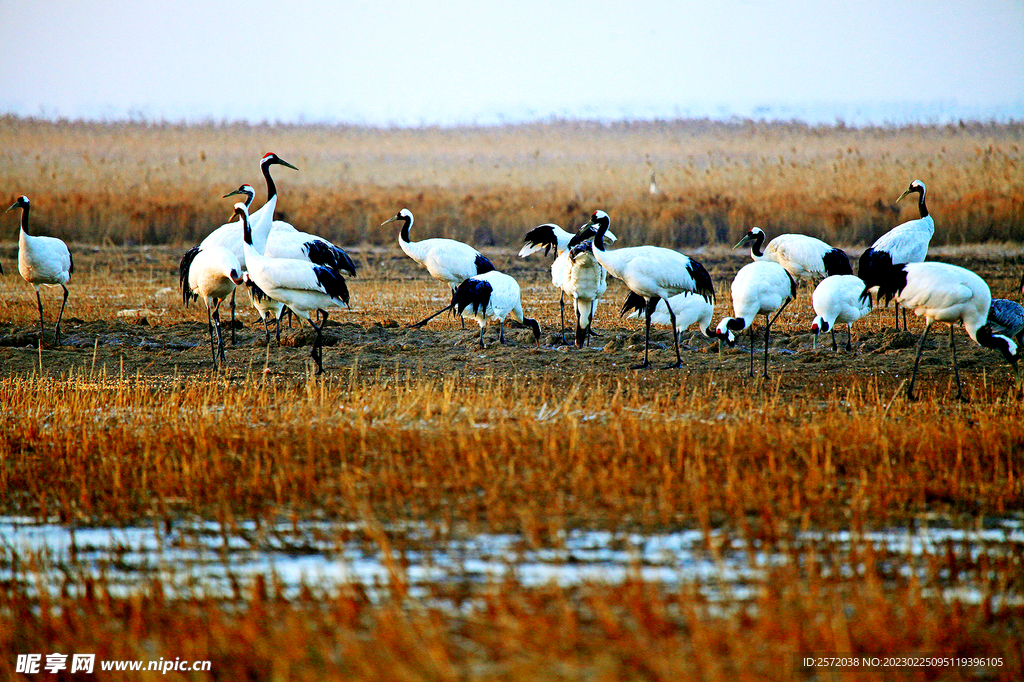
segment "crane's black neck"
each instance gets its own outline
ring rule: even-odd
[[[609,227],[610,221],[607,215],[597,219],[598,228],[594,238],[593,244],[594,248],[600,251],[605,251],[604,236]]]
[[[273,164],[269,162],[265,162],[261,164],[262,172],[265,178],[267,187],[268,194],[267,201],[269,201],[276,196],[277,191],[276,186],[270,172],[270,166]]]
[[[245,243],[253,247],[253,242],[251,226],[246,212],[240,210],[235,212],[239,215],[239,219],[243,222],[243,235]]]
[[[30,204],[22,204],[21,228],[22,232],[28,235],[29,215],[30,208]]]
[[[398,219],[402,222],[402,226],[400,234],[400,239],[406,242],[410,242],[410,230],[413,220],[408,217],[403,216]]]
[[[751,250],[752,255],[758,258],[763,257],[764,253],[762,249],[764,242],[765,236],[763,232],[759,232],[752,237]]]
[[[918,204],[921,218],[924,218],[928,216],[928,210],[926,204],[926,192],[923,188],[919,188],[914,189],[919,193],[919,200]]]

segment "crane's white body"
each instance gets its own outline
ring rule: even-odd
[[[866,287],[862,279],[854,275],[833,275],[822,280],[815,289],[812,295],[812,306],[816,316],[812,323],[812,330],[815,335],[815,341],[819,332],[832,332],[833,350],[836,350],[834,326],[845,322],[848,326],[848,335],[852,333],[852,324],[872,311],[870,297],[865,295]],[[848,336],[847,348],[850,349],[850,341]]]
[[[588,240],[572,248],[564,251],[552,263],[552,282],[573,300],[577,315],[576,345],[581,347],[588,337],[597,304],[607,290],[607,272],[593,254],[592,241]]]
[[[554,254],[556,258],[564,253],[575,235],[565,230],[553,223],[545,223],[528,232],[524,238],[524,245],[518,253],[518,257],[526,257],[543,249],[546,255],[550,249],[554,249]],[[609,229],[605,234],[606,241],[614,242],[618,239]],[[582,234],[579,241],[594,236],[592,234]],[[580,227],[580,231],[584,230],[587,226]],[[561,284],[555,283],[556,288]]]
[[[74,269],[72,254],[66,245],[61,239],[45,236],[35,236],[28,234],[29,217],[31,205],[27,196],[21,195],[7,211],[22,208],[19,238],[19,271],[22,277],[35,288],[37,296],[37,302],[40,319],[40,348],[44,330],[42,305],[40,291],[40,286],[60,286],[63,291],[62,305],[55,328],[54,337],[55,344],[60,345],[60,324],[69,294],[66,285]]]
[[[721,334],[726,334],[730,343],[734,343],[736,335],[752,325],[757,315],[770,313],[780,309],[794,297],[794,280],[783,266],[772,261],[756,261],[746,265],[738,272],[731,285],[734,319],[741,322],[742,326],[728,324],[730,318],[723,319],[716,330]]]
[[[313,234],[297,230],[294,226],[282,221],[274,221],[266,241],[265,256],[277,258],[291,258],[310,261],[322,265],[333,267],[347,277],[355,277],[356,273],[354,264],[346,253],[328,240]],[[314,254],[327,257],[315,257]]]
[[[981,277],[966,268],[939,262],[918,262],[890,268],[886,277],[879,285],[879,295],[884,298],[895,297],[896,301],[926,320],[926,327],[919,340],[913,374],[907,390],[907,397],[913,400],[913,388],[925,339],[934,321],[950,323],[950,345],[958,389],[957,398],[964,400],[957,364],[953,332],[955,323],[960,322],[971,339],[980,345],[1000,351],[1016,372],[1019,348],[1015,342],[1003,334],[995,333],[987,325],[991,303],[991,290]]]
[[[213,307],[215,302],[226,299],[242,281],[242,269],[239,260],[231,250],[220,246],[213,246],[200,251],[193,261],[189,271],[188,284],[191,292],[203,300],[208,309]]]
[[[668,302],[676,316],[676,327],[679,335],[696,323],[700,332],[706,336],[710,336],[709,331],[714,312],[714,304],[698,294],[684,293],[671,297]],[[651,321],[655,325],[671,327],[672,323],[668,310],[668,306],[664,300],[660,300],[652,314]],[[635,307],[626,317],[639,319],[643,319],[643,309]]]
[[[775,237],[760,251],[766,235],[760,228],[754,226],[737,246],[751,242],[750,256],[755,261],[764,261],[778,263],[799,281],[816,282],[832,274],[847,274],[852,272],[848,258],[842,251],[817,238],[799,234],[785,234]]]
[[[497,321],[499,326],[499,341],[504,343],[503,328],[504,320],[508,317],[531,328],[539,346],[540,329],[536,321],[526,317],[522,307],[520,286],[514,278],[504,273],[493,270],[468,278],[459,285],[453,297],[453,304],[459,314],[475,320],[480,327],[479,341],[482,347],[484,330],[489,321]]]

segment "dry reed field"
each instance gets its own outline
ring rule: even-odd
[[[956,334],[967,404],[954,401],[947,333],[933,333],[925,347],[916,403],[902,397],[922,323],[894,332],[891,309],[878,310],[854,326],[852,353],[812,347],[810,291],[804,288],[773,330],[770,379],[747,378],[747,338],[727,349],[693,331],[685,333],[682,369],[629,371],[643,352],[643,323],[617,316],[626,289],[614,281],[598,310],[592,347],[577,350],[558,344],[558,305],[547,258],[515,256],[524,231],[548,220],[575,227],[596,207],[608,210],[621,243],[677,244],[709,269],[718,295],[714,321],[730,313],[729,282],[750,255],[727,248],[750,226],[815,234],[856,249],[907,217],[888,205],[914,176],[926,181],[938,231],[929,258],[964,265],[984,276],[994,295],[1018,300],[1024,261],[1019,127],[1007,126],[862,130],[700,122],[607,126],[559,123],[504,129],[392,131],[304,127],[90,125],[3,119],[4,186],[34,199],[33,223],[70,242],[76,262],[60,347],[38,344],[34,291],[16,274],[16,218],[4,217],[0,285],[0,648],[0,678],[50,679],[14,671],[17,653],[96,653],[96,680],[153,679],[156,673],[100,671],[99,660],[210,661],[210,671],[161,674],[179,680],[557,680],[1020,679],[1024,674],[1024,426],[1019,418],[1023,391],[1002,358]],[[238,328],[223,371],[212,371],[203,305],[182,307],[176,268],[181,252],[230,215],[223,194],[245,180],[261,188],[255,162],[270,148],[301,169],[277,171],[281,215],[346,247],[359,266],[350,310],[334,311],[325,330],[324,377],[312,377],[309,328],[288,328],[268,346],[246,295],[238,296]],[[477,346],[477,325],[440,317],[421,330],[405,326],[447,303],[446,289],[398,250],[395,230],[376,226],[405,204],[416,212],[419,236],[449,236],[472,242],[522,284],[526,313],[541,321],[541,347],[522,329],[508,329],[509,345]],[[836,653],[984,659],[981,665],[880,666],[866,671],[808,670],[800,660]],[[653,333],[652,361],[659,367],[673,358],[669,331]],[[43,292],[49,335],[60,295]],[[647,192],[653,169],[661,193]]]

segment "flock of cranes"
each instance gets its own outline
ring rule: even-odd
[[[972,341],[1001,353],[1016,373],[1024,334],[1024,307],[1011,301],[991,298],[989,287],[978,275],[960,266],[925,260],[935,224],[926,207],[926,185],[915,179],[897,201],[916,192],[921,216],[889,230],[862,254],[856,276],[846,253],[820,240],[800,234],[782,234],[767,242],[763,229],[753,227],[734,248],[749,245],[752,262],[741,268],[731,283],[733,314],[711,329],[716,293],[711,275],[700,263],[674,249],[645,245],[608,249],[614,240],[609,214],[599,209],[574,233],[547,222],[526,233],[519,257],[553,250],[552,283],[560,292],[563,344],[565,339],[565,297],[570,298],[576,313],[575,346],[589,345],[596,306],[607,291],[607,275],[623,281],[629,293],[620,314],[645,319],[644,359],[634,369],[650,367],[650,325],[671,326],[675,357],[669,368],[681,367],[680,332],[694,324],[707,337],[733,346],[744,331],[750,330],[749,374],[754,377],[755,319],[764,315],[763,376],[767,377],[771,327],[807,282],[814,287],[812,333],[831,332],[833,352],[838,350],[835,326],[847,324],[846,351],[851,351],[852,325],[872,311],[872,293],[882,302],[895,302],[897,330],[901,305],[905,328],[907,308],[925,319],[907,392],[911,399],[926,336],[935,322],[949,322],[951,352],[959,399],[964,399],[956,357],[954,325],[961,322]],[[271,170],[276,165],[299,170],[271,152],[259,161],[268,199],[257,211],[249,212],[257,192],[247,183],[225,195],[246,197],[234,205],[234,220],[212,231],[201,243],[184,254],[178,268],[184,305],[201,298],[208,310],[208,331],[214,367],[224,363],[224,341],[220,326],[220,305],[230,298],[234,323],[236,288],[244,285],[264,325],[268,345],[272,319],[280,342],[280,318],[287,311],[307,320],[316,334],[311,353],[318,374],[322,373],[323,328],[331,309],[349,306],[347,279],[356,276],[356,265],[343,249],[318,236],[300,231],[275,217],[278,194]],[[498,322],[498,343],[503,343],[506,318],[530,329],[538,346],[542,335],[537,321],[524,315],[519,284],[470,245],[451,239],[410,240],[414,214],[405,208],[381,224],[402,223],[398,238],[400,249],[451,290],[450,304],[411,326],[420,327],[444,312],[478,321],[482,346],[487,323]],[[45,324],[39,286],[62,286],[63,299],[55,330],[55,344],[60,345],[60,324],[69,294],[66,285],[74,269],[71,253],[61,239],[29,235],[30,200],[22,195],[8,210],[22,209],[19,255],[19,273],[36,288],[41,334]]]

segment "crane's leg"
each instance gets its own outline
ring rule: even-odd
[[[59,346],[61,343],[60,327],[67,300],[69,295],[67,287],[62,284],[63,293],[63,297],[61,309],[58,318],[55,330],[55,344]]]
[[[35,286],[37,297],[37,302],[39,314],[40,324],[40,331],[39,346],[41,347],[43,341],[43,337],[45,332],[44,328],[43,313],[43,309],[42,305],[41,300],[40,290],[38,285]]]
[[[648,351],[649,353],[649,341],[651,321],[651,317],[659,299],[656,297],[652,297],[645,308],[645,343],[644,358],[642,363],[631,368],[636,370],[649,368]]]
[[[505,341],[503,333],[503,320],[499,320],[499,343],[503,345],[505,344]]]
[[[903,327],[904,331],[909,331],[909,328],[907,322],[906,307],[902,308],[903,323]]]
[[[565,325],[565,301],[564,303],[565,294],[563,290],[560,294],[560,306],[561,328],[560,332],[563,345],[570,345],[565,334],[566,330]]]
[[[962,387],[959,375],[956,354],[956,349],[954,333],[954,324],[950,322],[950,345],[953,361],[954,370],[957,383],[957,387],[958,391],[956,397],[960,402],[970,402],[968,398],[963,395],[962,391]]]
[[[324,373],[322,362],[322,334],[321,327],[316,324],[313,320],[314,315],[310,315],[308,319],[310,323],[316,331],[316,337],[311,352],[311,356],[317,366],[317,370],[314,375],[320,375]]]
[[[479,344],[481,348],[485,348],[484,341],[484,335],[485,325],[481,325],[480,329]]]
[[[924,341],[930,329],[931,321],[927,319],[925,329],[920,338],[918,344],[915,362],[910,383],[907,390],[907,399],[912,401],[916,399],[913,394],[913,389],[916,379],[920,357],[922,352]]]
[[[219,313],[219,308],[222,300],[218,299],[212,313],[212,317],[217,338],[217,345],[220,361],[220,365],[223,366],[225,359],[225,345],[222,337]],[[215,354],[214,359],[215,368],[217,364],[217,354]]]
[[[838,348],[836,340],[835,331],[835,327],[834,324],[831,328],[832,348],[833,352],[837,351]]]
[[[280,335],[281,331],[280,316],[276,320],[276,341],[280,347]],[[269,345],[269,333],[268,335],[268,347]]]
[[[208,310],[208,335],[210,340],[212,359],[213,357],[214,370],[217,366],[217,355],[214,343],[214,335],[212,319],[212,310],[207,306]]]
[[[269,346],[270,342],[270,337],[269,326],[265,316],[262,316],[261,318],[265,328],[265,333],[266,345]]]
[[[586,329],[586,344],[589,349],[590,343],[590,338],[593,333],[592,327],[594,311],[595,302],[592,300],[590,304],[590,309],[588,326]]]
[[[676,324],[676,317],[668,300],[664,299],[669,312],[672,325],[672,335],[675,347],[676,362],[666,367],[666,369],[674,368],[678,368],[682,366],[681,357],[678,340],[678,334]]]
[[[766,313],[766,327],[764,345],[765,345],[764,356],[764,365],[763,378],[768,379],[768,353],[770,342],[770,328],[771,324],[768,320],[768,316]]]
[[[449,305],[434,313],[428,317],[414,324],[409,325],[409,328],[420,328],[424,326],[432,319],[445,312],[450,310],[454,311],[454,307],[453,304],[449,304]],[[465,327],[464,318],[463,320],[463,328]]]
[[[232,291],[230,304],[231,312],[231,342],[233,346],[236,344],[235,327],[235,311],[236,307],[235,298],[235,290]]]
[[[753,364],[754,366],[754,332],[753,325],[751,322],[749,336],[750,334],[750,343],[749,366],[749,377],[754,378]]]
[[[852,323],[848,323],[848,337],[846,346],[846,350],[851,353],[852,349]]]

